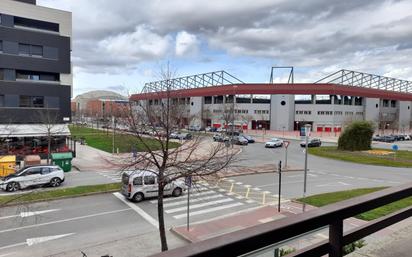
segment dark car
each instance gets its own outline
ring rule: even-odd
[[[373,141],[381,141],[382,139],[382,137],[378,135],[374,136],[372,138]]]
[[[253,139],[251,136],[247,135],[242,135],[244,138],[248,140],[248,143],[255,143],[254,137]]]
[[[321,145],[321,140],[317,138],[312,138],[314,139],[310,139],[308,142],[308,147],[320,147]],[[306,142],[304,141],[303,140],[300,144],[301,147],[306,147]]]
[[[393,136],[382,136],[380,141],[382,142],[391,143],[396,141],[396,138]]]
[[[241,136],[234,136],[232,140],[233,144],[242,145],[248,145],[248,141],[245,137]]]

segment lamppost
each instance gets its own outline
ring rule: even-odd
[[[304,172],[304,183],[303,198],[307,197],[306,196],[307,186],[307,166],[308,148],[308,138],[309,138],[308,134],[310,133],[311,126],[310,124],[306,124],[304,125],[305,129],[305,155]]]
[[[282,127],[283,131],[283,139],[285,136],[285,126]]]

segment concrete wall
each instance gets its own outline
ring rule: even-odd
[[[293,130],[294,123],[295,105],[294,101],[295,95],[271,95],[270,114],[270,130],[283,130],[285,127],[285,130]]]
[[[381,106],[380,99],[376,98],[365,98],[364,101],[365,99],[364,111],[365,115],[364,117],[366,121],[371,121],[376,125],[374,126],[378,126],[378,125],[380,110]]]
[[[399,101],[399,105],[398,103],[399,109],[399,129],[402,130],[408,130],[410,129],[411,117],[412,111],[411,113],[412,106],[412,102],[403,101]]]
[[[189,125],[194,126],[203,126],[202,121],[203,101],[203,97],[191,97],[190,100],[190,106]]]

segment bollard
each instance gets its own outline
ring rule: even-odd
[[[266,192],[263,192],[262,201],[263,206],[265,203],[265,197],[266,199],[265,195],[266,197]]]
[[[246,198],[248,199],[250,190],[250,187],[247,187],[247,191],[245,197]]]
[[[234,185],[234,183],[231,183],[231,187],[230,188],[229,193],[232,193]]]

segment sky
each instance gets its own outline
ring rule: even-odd
[[[256,0],[252,1],[246,0],[145,0],[37,0],[38,5],[70,11],[73,17],[73,37],[72,56],[74,80],[74,96],[92,90],[101,89],[115,91],[125,95],[140,92],[146,82],[160,80],[159,73],[162,68],[168,65],[175,73],[177,77],[220,70],[224,70],[246,82],[269,82],[271,66],[295,66],[295,82],[313,82],[342,68],[403,79],[412,80],[412,0],[371,0],[367,1],[351,0]],[[283,73],[279,73],[278,81],[283,81]]]

